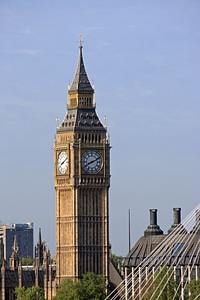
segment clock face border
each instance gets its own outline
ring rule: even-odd
[[[59,175],[65,175],[69,167],[69,159],[68,155],[66,151],[63,150],[59,152],[57,156],[57,171]]]
[[[96,150],[86,150],[82,155],[82,159],[81,163],[82,165],[82,169],[88,174],[96,174],[100,172],[103,166],[103,159],[101,154]]]

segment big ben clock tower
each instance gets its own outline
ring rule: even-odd
[[[54,144],[54,182],[56,194],[56,275],[59,284],[65,278],[77,279],[81,277],[88,272],[92,272],[103,275],[108,281],[109,277],[109,197],[110,175],[110,145],[107,136],[107,130],[102,124],[96,112],[96,107],[94,99],[94,90],[89,81],[83,61],[82,48],[82,41],[80,39],[78,64],[74,79],[71,85],[68,89],[68,101],[66,114],[60,126],[57,126]]]

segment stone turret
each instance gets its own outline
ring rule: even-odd
[[[45,243],[43,242],[42,241],[41,234],[41,230],[39,227],[38,242],[35,248],[35,260],[36,264],[38,267],[42,265],[43,265],[44,255],[44,253],[46,249]]]
[[[9,259],[9,263],[10,269],[14,270],[14,269],[18,268],[20,260],[19,257],[19,247],[18,249],[16,234],[14,237],[13,250]]]

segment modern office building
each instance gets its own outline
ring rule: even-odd
[[[16,237],[18,248],[19,255],[21,258],[26,257],[24,258],[33,257],[33,223],[29,222],[28,223],[22,224],[18,224],[4,225],[0,226],[0,236],[3,240],[4,248],[4,260],[8,260],[12,252],[13,248],[14,238]]]

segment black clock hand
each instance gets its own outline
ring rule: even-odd
[[[99,159],[99,157],[87,163],[86,166],[87,166],[91,164]]]
[[[62,163],[61,161],[61,165],[65,163],[64,162],[68,159],[66,157],[65,159]]]

